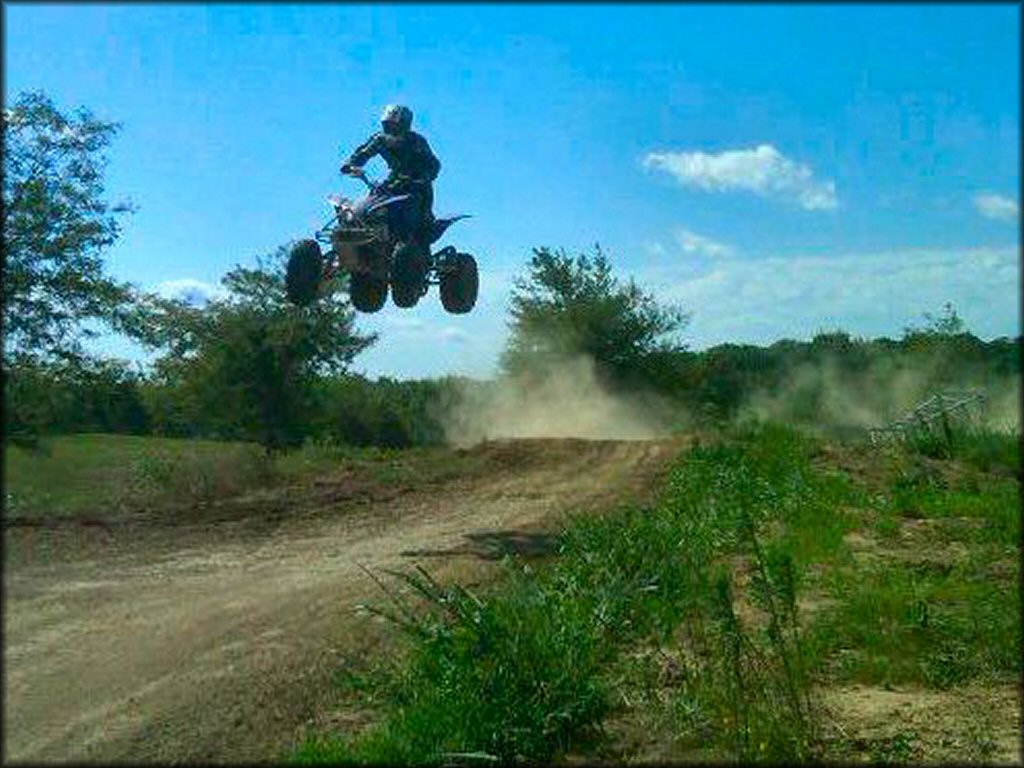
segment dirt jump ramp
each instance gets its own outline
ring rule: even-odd
[[[4,757],[6,761],[252,762],[275,761],[321,713],[330,695],[330,676],[341,654],[367,652],[389,629],[356,612],[358,603],[380,601],[383,595],[361,568],[410,567],[417,562],[441,577],[478,578],[503,552],[542,553],[559,515],[572,510],[597,510],[649,495],[658,475],[681,448],[681,441],[520,440],[480,445],[485,471],[423,487],[355,486],[345,474],[225,504],[218,512],[129,524],[5,529],[6,550],[24,555],[5,559]]]

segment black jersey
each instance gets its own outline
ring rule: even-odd
[[[377,133],[353,152],[347,163],[356,166],[361,166],[372,157],[379,155],[384,159],[390,170],[390,179],[400,176],[408,177],[414,181],[431,182],[436,178],[440,170],[440,163],[423,136],[410,130],[399,136]]]

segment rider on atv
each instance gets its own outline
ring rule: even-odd
[[[366,142],[355,150],[341,168],[341,172],[348,175],[359,175],[362,167],[372,157],[380,155],[388,165],[390,174],[380,188],[381,194],[410,194],[411,224],[412,236],[422,243],[430,243],[428,234],[433,221],[432,207],[433,193],[432,183],[440,172],[440,163],[423,136],[411,130],[413,115],[408,107],[397,105],[387,105],[381,116],[382,132],[374,135]]]
[[[453,223],[469,216],[463,215],[435,218],[431,210],[433,199],[432,183],[441,167],[425,139],[411,130],[412,112],[405,106],[388,105],[381,116],[382,130],[353,152],[341,168],[342,173],[361,179],[371,190],[365,198],[355,201],[334,195],[329,198],[335,214],[311,239],[300,240],[292,247],[285,276],[288,299],[297,306],[307,306],[328,290],[338,272],[345,274],[351,304],[357,311],[371,313],[381,310],[389,292],[396,307],[413,308],[433,284],[438,286],[443,309],[452,314],[470,313],[477,300],[479,278],[475,256],[447,245],[434,252],[431,248]],[[378,184],[368,178],[361,165],[380,154],[391,170],[385,182]],[[324,253],[321,243],[331,247]]]

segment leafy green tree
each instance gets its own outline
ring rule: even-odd
[[[574,355],[587,355],[595,361],[599,375],[613,383],[634,381],[666,365],[670,358],[686,349],[678,334],[688,324],[689,315],[676,307],[662,305],[630,280],[623,285],[613,274],[610,263],[598,246],[593,257],[583,254],[573,258],[561,250],[535,249],[526,276],[517,279],[512,293],[511,336],[501,360],[505,372],[515,375],[540,370]]]
[[[318,384],[319,405],[315,436],[342,444],[394,448],[442,444],[445,438],[444,418],[446,411],[460,395],[466,384],[453,377],[418,380],[397,380],[381,377],[374,381],[359,375],[348,374],[323,379]]]
[[[5,439],[23,447],[37,448],[42,447],[39,441],[44,434],[58,432],[60,415],[68,411],[70,394],[67,387],[61,386],[55,372],[56,365],[45,363],[28,354],[14,353],[6,356],[4,367],[4,394],[3,425]]]
[[[148,296],[146,310],[151,332],[148,343],[167,352],[155,364],[153,382],[171,392],[163,401],[160,418],[164,423],[180,425],[191,423],[200,431],[225,438],[257,440],[270,451],[297,444],[308,434],[315,404],[315,383],[319,377],[344,372],[354,357],[374,343],[377,335],[360,335],[354,328],[355,315],[344,293],[334,293],[300,310],[286,299],[283,274],[287,248],[281,248],[273,256],[259,260],[256,268],[237,267],[222,279],[227,295],[200,306]],[[146,396],[154,402],[152,389]]]
[[[919,352],[923,351],[932,352],[948,348],[952,344],[972,336],[968,331],[964,322],[951,303],[947,302],[944,306],[941,314],[935,315],[929,312],[921,313],[925,324],[904,326],[903,335],[899,343],[903,348]]]
[[[923,312],[924,326],[911,325],[904,328],[904,334],[899,343],[901,349],[915,358],[914,364],[921,368],[927,367],[936,380],[936,387],[952,386],[952,382],[963,379],[962,373],[978,357],[981,340],[968,331],[965,323],[951,303],[947,302],[938,316],[928,312]]]
[[[20,95],[12,107],[4,110],[3,240],[4,244],[3,305],[5,363],[15,353],[43,358],[74,357],[81,354],[80,339],[98,333],[86,321],[102,321],[118,329],[131,330],[124,322],[132,301],[131,287],[105,276],[101,253],[119,237],[119,217],[131,209],[126,204],[112,204],[106,199],[103,182],[104,152],[119,126],[99,120],[83,108],[69,116],[62,113],[44,93],[33,92]]]
[[[22,444],[38,444],[38,438],[47,435],[79,432],[146,433],[149,429],[149,419],[140,392],[141,376],[124,361],[86,358],[44,360],[28,355],[13,354],[9,359],[5,372],[5,404],[3,421],[5,434],[17,436]]]

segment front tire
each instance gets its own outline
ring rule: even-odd
[[[456,253],[451,262],[451,269],[442,274],[440,282],[440,295],[443,307],[448,312],[454,314],[464,314],[469,312],[473,309],[478,295],[479,279],[477,263],[472,255],[465,253]]]
[[[350,277],[350,299],[353,306],[356,310],[366,313],[373,313],[379,311],[384,305],[387,297],[388,289],[387,281],[366,273],[353,273]]]
[[[293,247],[288,260],[286,272],[286,294],[289,301],[298,306],[303,307],[312,303],[316,298],[323,275],[324,263],[319,244],[313,240],[301,240]]]

